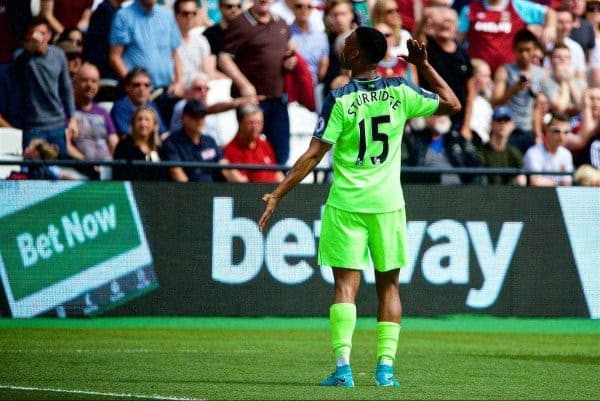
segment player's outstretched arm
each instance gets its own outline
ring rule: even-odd
[[[275,210],[279,202],[284,196],[307,176],[316,166],[331,147],[331,144],[327,143],[312,137],[309,147],[306,151],[296,162],[285,178],[272,193],[265,194],[262,198],[266,205],[264,212],[259,221],[259,229],[262,232],[268,220]]]
[[[429,63],[425,44],[419,42],[413,39],[409,39],[407,43],[409,54],[406,58],[407,61],[415,65],[420,73],[423,75],[433,91],[439,95],[439,104],[438,109],[435,114],[441,115],[444,114],[453,114],[458,112],[462,109],[460,102],[453,91],[445,81]]]

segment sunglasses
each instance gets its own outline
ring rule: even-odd
[[[309,9],[307,10],[313,9],[313,6],[309,4],[295,4],[294,8],[295,7],[297,9]]]
[[[555,134],[565,134],[565,135],[570,133],[570,130],[563,130],[556,128],[552,128],[551,130],[550,128],[550,133]]]
[[[510,121],[512,120],[508,117],[498,117],[500,118],[493,119],[493,121],[498,122],[505,123]]]
[[[132,86],[135,88],[143,87],[148,88],[152,85],[151,84],[146,82],[132,82],[131,85]]]
[[[197,11],[179,11],[179,14],[185,17],[195,16],[197,15]]]
[[[222,4],[221,7],[225,8],[230,10],[235,8],[240,9],[242,8],[242,5],[240,4]]]

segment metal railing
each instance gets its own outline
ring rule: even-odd
[[[0,159],[0,165],[43,166],[83,167],[98,166],[105,166],[109,167],[122,166],[159,168],[181,167],[188,168],[221,169],[264,170],[288,172],[292,166],[280,165],[270,165],[237,164],[233,163],[227,164],[185,161],[163,161],[157,162],[137,160],[73,160],[69,159],[61,160],[12,160]],[[443,168],[419,167],[412,166],[402,166],[402,173],[419,174],[453,174],[482,176],[487,175],[506,175],[510,176],[523,175],[528,177],[532,175],[572,176],[574,171],[546,171],[542,172],[523,169],[509,168],[467,167]],[[313,171],[314,179],[317,183],[317,173],[328,174],[332,172],[332,167],[316,167]]]

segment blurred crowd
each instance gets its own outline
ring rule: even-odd
[[[600,0],[355,0],[0,0],[0,126],[21,129],[24,159],[128,160],[182,162],[180,167],[161,168],[131,163],[108,168],[88,163],[74,167],[26,166],[11,178],[280,182],[284,174],[276,169],[187,167],[186,162],[277,166],[290,164],[290,118],[288,105],[294,102],[317,114],[326,95],[350,81],[350,72],[342,69],[339,55],[348,34],[359,24],[370,24],[388,39],[388,52],[377,68],[382,77],[403,77],[408,85],[426,86],[415,67],[404,60],[410,37],[426,43],[430,63],[450,85],[463,105],[460,114],[415,119],[408,122],[403,138],[403,166],[449,169],[456,167],[508,168],[569,174],[510,175],[430,174],[402,174],[406,183],[535,185],[600,185]],[[236,119],[234,132],[223,135],[217,118],[228,111]],[[208,101],[211,90],[225,80],[231,92],[218,101]]]

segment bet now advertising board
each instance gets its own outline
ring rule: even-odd
[[[331,267],[316,265],[322,212],[329,186],[321,184],[302,184],[285,197],[264,232],[259,232],[257,222],[263,210],[262,195],[274,188],[270,185],[189,183],[0,181],[0,316],[24,317],[43,316],[326,316],[333,292]],[[408,262],[400,272],[400,291],[405,316],[427,316],[469,313],[505,316],[563,316],[600,318],[600,188],[532,188],[469,186],[408,185],[404,187],[409,235]],[[371,266],[365,266],[357,302],[359,316],[376,315],[375,277]]]

